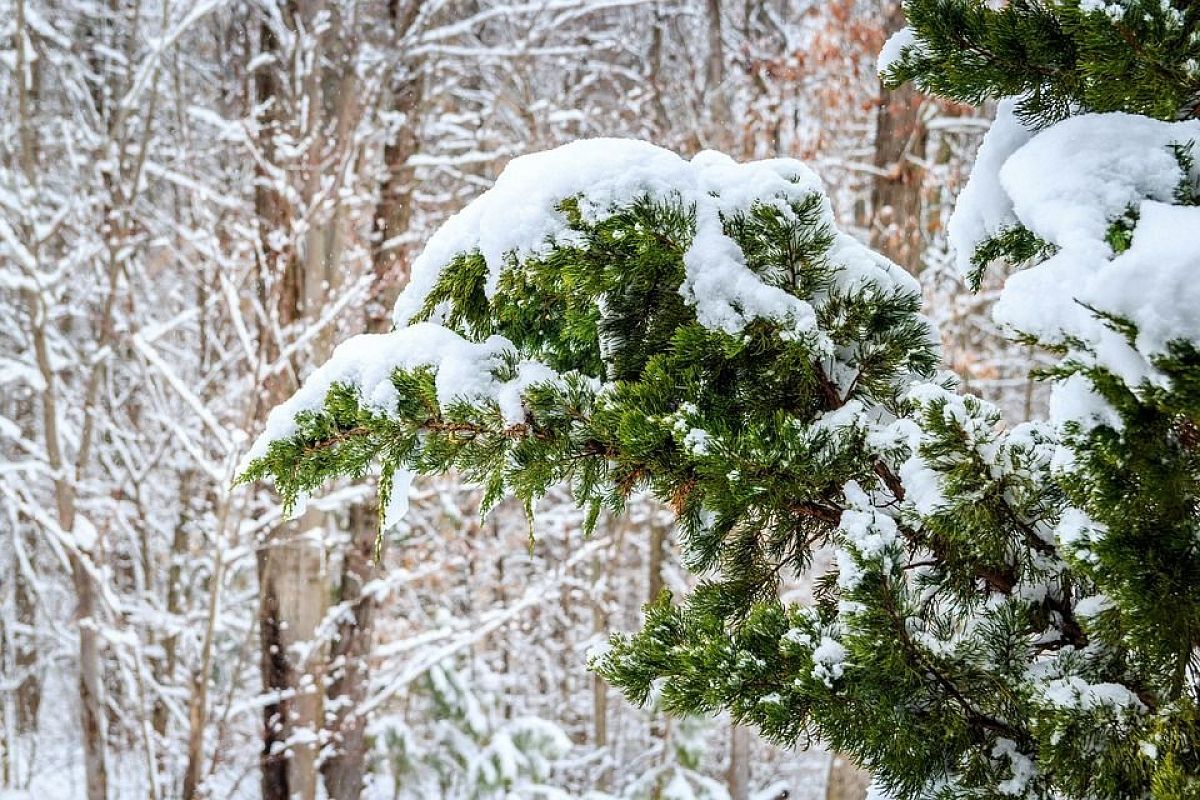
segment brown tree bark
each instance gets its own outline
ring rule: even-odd
[[[730,731],[730,758],[727,774],[727,784],[731,800],[749,800],[750,792],[750,771],[749,754],[750,732],[745,728],[735,724],[731,724]]]
[[[322,720],[323,696],[320,654],[309,651],[323,615],[327,592],[322,528],[324,515],[311,510],[296,521],[275,527],[258,545],[260,665],[264,692],[270,699],[263,709],[263,749],[260,757],[262,800],[314,800],[317,788],[317,757]],[[261,233],[260,291],[264,307],[274,308],[280,330],[286,331],[305,319],[309,311],[322,301],[328,266],[325,250],[331,242],[324,230],[307,236],[304,257],[292,246],[272,247],[272,232],[288,230],[296,210],[272,182],[281,179],[258,166],[255,203]],[[322,119],[319,86],[305,80],[302,91],[308,96],[305,119],[289,120],[283,114],[294,109],[297,98],[289,98],[281,71],[290,68],[291,60],[266,22],[260,27],[260,52],[276,54],[275,68],[258,70],[255,75],[256,103],[272,101],[262,120],[259,146],[267,163],[277,164],[280,155],[272,143],[276,132],[293,121],[301,135],[315,135]],[[295,387],[296,364],[269,377],[264,398],[264,410],[283,400]],[[261,334],[264,364],[274,363],[282,349],[272,330],[265,328]],[[301,3],[293,0],[282,9],[283,22],[295,30]],[[314,8],[305,10],[306,16],[317,13]],[[300,190],[312,190],[310,180]]]
[[[98,627],[96,588],[89,568],[94,552],[94,543],[76,540],[76,546],[69,551],[68,562],[76,599],[74,618],[78,631],[79,646],[78,687],[81,732],[84,754],[86,792],[88,800],[107,800],[107,736]],[[87,447],[92,429],[85,416],[85,437],[81,437],[79,454],[74,465],[68,465],[63,454],[57,423],[58,417],[57,376],[51,364],[45,328],[46,312],[39,296],[27,291],[35,358],[45,385],[41,392],[44,441],[49,462],[53,468],[57,523],[62,531],[72,534],[77,530],[77,497],[75,487],[87,458]],[[115,271],[110,270],[110,295],[106,313],[101,321],[102,341],[109,338],[111,305],[111,289],[116,279]],[[94,393],[85,405],[88,415],[93,413]]]
[[[734,137],[730,107],[725,85],[725,57],[723,39],[723,26],[721,0],[705,0],[705,8],[708,51],[705,67],[705,96],[709,117],[712,124],[712,139],[708,146],[727,151]]]
[[[647,573],[648,585],[647,603],[655,601],[661,593],[664,587],[662,572],[665,554],[664,549],[669,531],[666,527],[652,520],[649,524],[649,537]]]
[[[373,642],[376,601],[363,590],[377,576],[376,549],[378,522],[372,508],[358,504],[351,509],[350,535],[335,600],[348,606],[339,621],[331,647],[327,696],[332,713],[327,720],[333,748],[321,769],[327,795],[334,800],[357,800],[361,795],[367,764],[366,717],[359,711],[367,696],[370,674],[369,658]],[[406,252],[397,240],[409,228],[415,179],[410,160],[419,147],[419,118],[424,89],[422,64],[403,61],[396,65],[390,94],[391,110],[405,116],[405,125],[384,148],[383,159],[386,172],[374,218],[372,246],[372,267],[376,281],[367,310],[367,328],[378,331],[390,329],[390,307],[408,275]],[[402,40],[416,20],[422,0],[388,0],[387,13],[395,41]]]
[[[365,734],[366,720],[360,709],[367,696],[370,656],[373,638],[376,603],[375,597],[364,593],[364,588],[377,576],[378,568],[375,559],[377,520],[367,507],[357,504],[351,511],[351,538],[345,553],[343,569],[335,601],[345,604],[346,608],[340,615],[330,655],[328,699],[333,710],[328,720],[333,754],[321,766],[327,796],[333,800],[358,800],[361,794],[366,768],[367,744]]]
[[[404,115],[405,124],[385,146],[383,156],[386,174],[380,189],[380,197],[373,226],[372,259],[375,280],[371,300],[367,306],[368,328],[374,331],[385,331],[391,328],[390,308],[409,274],[405,250],[397,240],[408,228],[411,217],[413,192],[415,187],[414,168],[410,162],[420,144],[419,116],[424,100],[425,83],[423,63],[419,59],[400,63],[396,66],[391,93],[392,112]],[[394,38],[398,40],[405,36],[415,22],[423,0],[389,0],[388,12]]]
[[[259,550],[258,562],[260,586],[259,609],[261,661],[264,689],[273,700],[264,707],[263,800],[312,800],[316,795],[316,761],[322,704],[320,660],[315,655],[300,657],[310,647],[323,615],[326,586],[323,549],[319,536],[313,536],[321,523],[318,514],[305,514],[298,522],[277,528]]]
[[[35,732],[42,699],[42,682],[37,670],[38,655],[36,643],[32,636],[19,638],[15,637],[17,644],[14,655],[14,664],[18,674],[23,676],[16,689],[16,726],[18,731]],[[36,621],[37,608],[34,596],[23,573],[19,571],[12,577],[14,584],[14,603],[17,620],[31,631],[36,630]]]
[[[869,774],[855,765],[850,759],[840,754],[832,754],[827,776],[825,800],[862,800],[866,797],[870,782]]]
[[[598,748],[606,747],[608,740],[608,685],[600,675],[592,674],[592,708],[594,745]],[[608,593],[606,589],[600,596],[593,599],[592,613],[593,634],[601,638],[608,631],[608,621],[606,608]],[[607,571],[600,558],[593,558],[591,570],[593,587],[601,585]]]
[[[871,194],[870,245],[915,275],[920,270],[923,247],[922,214],[922,183],[924,170],[920,163],[925,154],[926,131],[921,116],[925,98],[910,84],[895,90],[880,87],[880,99],[877,107],[874,164],[876,169]],[[885,0],[885,30],[889,35],[904,26],[905,20],[901,4],[892,0]]]

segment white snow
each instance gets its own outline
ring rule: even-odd
[[[1080,0],[1079,6],[1082,11],[1089,12],[1102,12],[1114,22],[1121,22],[1124,18],[1126,8],[1122,3],[1109,0]]]
[[[812,647],[812,639],[810,634],[798,628],[791,628],[783,635],[782,640],[805,648]]]
[[[834,639],[824,635],[817,647],[813,650],[812,657],[814,663],[812,674],[827,686],[832,687],[834,682],[843,676],[848,653],[843,645]]]
[[[1200,262],[1200,207],[1171,205],[1147,199],[1139,207],[1139,220],[1132,243],[1128,250],[1115,258],[1090,284],[1084,298],[1102,309],[1134,321],[1137,326],[1136,349],[1146,356],[1166,353],[1168,342],[1177,338],[1200,343],[1200,283],[1196,279],[1196,269]]]
[[[901,465],[899,475],[905,490],[905,500],[922,516],[930,516],[946,505],[946,498],[942,488],[940,474],[929,466],[920,455],[914,454]]]
[[[1091,552],[1090,545],[1101,540],[1107,532],[1106,527],[1094,520],[1081,509],[1067,508],[1063,513],[1054,532],[1055,537],[1061,547],[1072,552],[1075,557],[1086,560],[1095,559]]]
[[[968,181],[959,196],[947,225],[947,240],[955,254],[959,270],[965,274],[972,270],[971,259],[978,245],[986,239],[1016,225],[1018,221],[1013,209],[1011,200],[1000,183],[1000,170],[1012,154],[1029,141],[1033,133],[1014,114],[1017,98],[1006,98],[998,103],[996,117],[981,143]]]
[[[710,436],[706,431],[698,428],[691,428],[684,437],[683,444],[692,455],[699,456],[705,455],[709,452]]]
[[[914,31],[910,26],[905,26],[891,35],[885,43],[879,54],[877,62],[877,72],[882,74],[901,57],[904,49],[917,46],[917,42]]]
[[[1122,713],[1130,711],[1146,711],[1146,706],[1128,688],[1120,684],[1110,683],[1090,683],[1076,675],[1064,678],[1051,680],[1042,688],[1042,695],[1048,703],[1059,708],[1085,710],[1106,707]]]
[[[581,213],[589,220],[598,220],[620,206],[645,195],[655,200],[680,202],[695,207],[696,232],[684,255],[685,279],[679,291],[696,309],[698,320],[707,327],[736,334],[751,320],[765,317],[782,323],[798,336],[813,331],[816,319],[811,304],[767,283],[747,267],[740,249],[723,231],[721,215],[750,209],[755,203],[771,204],[787,216],[793,213],[789,204],[823,192],[821,182],[807,166],[793,159],[773,159],[741,163],[714,151],[701,152],[689,161],[665,149],[637,140],[599,138],[583,140],[512,160],[497,179],[495,185],[442,225],[413,264],[411,281],[396,303],[393,319],[398,328],[407,325],[424,304],[442,269],[458,254],[478,250],[488,266],[486,293],[492,297],[510,260],[546,253],[554,244],[572,240],[565,215],[556,208],[566,198],[579,197]],[[848,275],[858,274],[867,261],[875,281],[912,286],[911,279],[879,257],[870,257],[862,245],[847,237],[839,239],[831,260],[846,267]],[[822,217],[832,227],[833,215],[827,199],[823,199]]]
[[[383,531],[391,530],[405,517],[409,509],[409,496],[415,474],[411,470],[397,469],[393,475],[391,490],[388,502],[384,510],[382,523]]]
[[[493,336],[481,343],[474,343],[437,324],[421,323],[386,334],[365,334],[353,337],[338,347],[327,362],[311,374],[296,393],[270,413],[264,430],[244,458],[243,466],[265,454],[271,442],[288,438],[297,432],[296,415],[304,411],[322,409],[327,392],[336,384],[351,385],[357,389],[366,407],[385,415],[393,410],[397,392],[390,379],[393,371],[428,366],[436,369],[435,383],[439,403],[443,408],[458,399],[495,401],[506,423],[514,426],[526,418],[521,395],[531,384],[554,381],[557,374],[538,362],[527,360],[518,361],[516,378],[501,382],[491,374],[504,355],[514,351],[512,343],[500,336]]]
[[[894,519],[875,507],[870,498],[862,489],[857,482],[851,481],[844,488],[846,506],[839,523],[839,529],[845,541],[863,560],[872,561],[883,559],[882,566],[885,572],[889,571],[892,565],[886,558],[887,553],[896,544],[898,537],[898,528]],[[861,579],[862,571],[850,552],[839,547],[835,553],[838,569],[838,586],[845,590],[852,590]]]
[[[1037,776],[1037,770],[1033,761],[1026,755],[1020,752],[1015,742],[1006,738],[998,738],[992,750],[992,757],[996,759],[1007,759],[1011,773],[1011,777],[999,783],[996,787],[1000,793],[1008,796],[1021,797],[1026,796],[1029,783]]]
[[[1090,382],[1083,375],[1075,374],[1055,384],[1052,388],[1049,405],[1050,417],[1058,422],[1076,421],[1084,432],[1090,431],[1101,424],[1119,431],[1124,427],[1117,411],[1095,391]]]
[[[908,272],[882,255],[865,246],[850,234],[837,233],[828,255],[829,261],[839,267],[833,276],[833,285],[844,293],[849,294],[860,291],[869,285],[873,285],[916,294],[921,292],[920,282]],[[931,335],[931,341],[938,342],[937,335]]]
[[[76,546],[80,549],[85,551],[92,550],[96,545],[99,538],[99,534],[95,526],[88,517],[78,513],[74,521],[74,527],[72,531],[73,539]]]
[[[1066,248],[1093,248],[1103,240],[1110,222],[1146,197],[1166,201],[1172,199],[1183,173],[1169,148],[1172,144],[1200,137],[1200,122],[1169,123],[1133,115],[1115,113],[1082,115],[1065,120],[1041,132],[1007,159],[1000,172],[1001,183],[1012,200],[1015,213],[1038,236]]]
[[[808,427],[810,434],[833,434],[844,429],[862,426],[864,406],[862,402],[856,399],[851,399],[839,407],[829,411],[825,412]]]
[[[1174,339],[1200,343],[1199,288],[1191,275],[1200,253],[1200,208],[1173,205],[1179,185],[1186,177],[1171,147],[1200,139],[1200,121],[1167,122],[1119,113],[1079,115],[1031,136],[1012,116],[1010,104],[1004,108],[982,149],[970,183],[958,204],[949,231],[961,263],[966,263],[978,241],[1018,221],[1058,250],[1045,261],[1010,276],[993,312],[996,320],[1004,326],[1051,343],[1081,341],[1094,359],[1134,388],[1145,381],[1163,383],[1150,364]],[[1113,222],[1136,214],[1130,249],[1116,255],[1106,238]],[[1134,346],[1094,315],[1092,308],[1133,322],[1138,332]]]
[[[1094,617],[1106,610],[1112,608],[1113,604],[1111,599],[1105,595],[1101,594],[1094,594],[1082,598],[1077,601],[1075,608],[1077,615],[1087,618]]]

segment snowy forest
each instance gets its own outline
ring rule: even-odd
[[[1200,336],[1200,179],[1191,146],[1200,136],[1200,9],[1182,0],[56,0],[0,0],[0,799],[661,800],[1200,797]]]

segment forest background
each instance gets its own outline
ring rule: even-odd
[[[678,563],[669,513],[646,498],[587,538],[566,495],[540,505],[532,540],[522,509],[506,505],[479,521],[475,492],[449,477],[417,486],[409,515],[374,559],[377,524],[371,485],[348,486],[311,502],[295,520],[284,520],[268,488],[232,485],[240,457],[268,411],[349,333],[387,330],[390,307],[424,238],[443,220],[485,189],[511,157],[589,136],[638,137],[689,155],[715,148],[739,158],[804,158],[825,180],[841,224],[915,274],[944,336],[946,366],[1017,421],[1033,416],[1044,397],[1026,375],[1038,354],[1002,341],[986,315],[996,285],[969,292],[947,253],[943,226],[987,124],[987,113],[880,87],[875,56],[903,13],[889,0],[538,0],[0,0],[0,798],[202,798],[569,797],[688,798],[863,797],[863,776],[813,742],[810,751],[780,752],[722,719],[672,720],[651,708],[633,709],[586,670],[586,655],[612,631],[636,629],[642,603],[691,579]],[[794,598],[809,596],[807,581],[787,588]]]

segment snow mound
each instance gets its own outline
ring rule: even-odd
[[[1200,121],[1167,122],[1121,113],[1079,115],[1032,135],[1015,118],[1008,100],[980,151],[979,162],[950,222],[950,235],[961,265],[967,265],[977,244],[1018,223],[1055,248],[1051,257],[1009,277],[993,313],[998,324],[1048,343],[1072,345],[1135,389],[1146,382],[1162,384],[1165,379],[1153,368],[1154,359],[1167,354],[1170,342],[1200,343],[1200,285],[1194,279],[1195,264],[1200,263],[1200,207],[1177,204],[1180,187],[1196,181],[1196,174],[1186,172],[1189,159],[1179,155],[1200,137]],[[1104,320],[1106,316],[1131,324],[1137,330],[1133,341]],[[1060,396],[1060,418],[1078,418],[1086,414]],[[1112,233],[1123,226],[1128,235],[1127,246],[1116,245]]]

